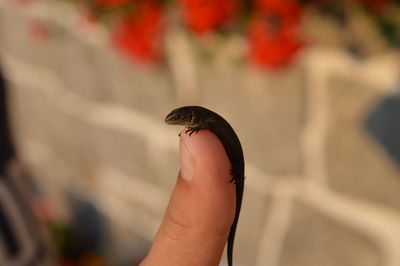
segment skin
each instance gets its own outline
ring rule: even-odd
[[[177,181],[171,195],[164,217],[148,254],[140,266],[215,266],[219,264],[235,213],[236,185],[229,182],[232,177],[229,171],[231,167],[230,161],[220,140],[210,130],[202,130],[191,136],[182,132],[179,144],[180,169]]]
[[[232,176],[230,182],[236,184],[236,205],[235,216],[232,224],[230,230],[227,243],[228,244],[227,253],[228,265],[232,266],[233,247],[235,235],[241,207],[244,185],[244,160],[242,148],[239,140],[235,132],[226,120],[214,112],[205,108],[198,106],[186,106],[173,110],[165,119],[165,123],[173,125],[181,125],[187,127],[186,133],[190,136],[194,133],[203,130],[208,130],[214,133],[221,142],[229,159],[231,166],[230,172]]]

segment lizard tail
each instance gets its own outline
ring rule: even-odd
[[[233,264],[233,249],[235,236],[237,225],[238,220],[238,216],[235,216],[234,221],[231,227],[228,238],[227,245],[227,254],[228,266],[232,266]]]
[[[233,223],[232,223],[229,234],[227,244],[227,254],[228,266],[232,266],[233,264],[233,250],[235,235],[239,218],[240,214],[241,206],[242,202],[243,190],[244,183],[243,182],[244,178],[239,182],[241,183],[236,183],[236,211]]]

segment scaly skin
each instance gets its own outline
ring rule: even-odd
[[[214,133],[222,143],[231,164],[232,183],[233,181],[236,185],[236,210],[234,219],[229,234],[227,244],[227,253],[228,265],[232,266],[233,247],[236,230],[240,213],[244,186],[244,158],[242,148],[238,137],[228,122],[219,115],[212,111],[200,106],[186,106],[175,109],[166,116],[165,120],[166,124],[186,126],[188,128],[185,132],[190,136],[196,131],[207,129]]]

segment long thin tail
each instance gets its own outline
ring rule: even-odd
[[[232,266],[233,254],[233,249],[235,236],[237,225],[238,219],[238,215],[235,215],[234,221],[231,227],[228,238],[227,249],[227,254],[228,266]]]
[[[241,208],[243,193],[243,183],[236,183],[236,210],[234,220],[231,226],[228,238],[227,245],[227,254],[228,266],[232,266],[233,264],[233,249],[236,230],[239,218]],[[243,181],[244,180],[240,181],[243,182]]]

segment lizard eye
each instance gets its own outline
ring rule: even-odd
[[[174,117],[176,117],[176,119],[181,119],[182,117],[182,115],[178,114]]]

